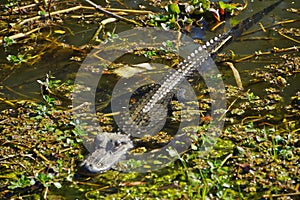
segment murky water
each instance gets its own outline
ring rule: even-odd
[[[40,91],[40,86],[37,82],[38,79],[43,80],[46,74],[50,72],[58,79],[65,80],[74,77],[81,63],[69,59],[74,56],[81,56],[80,52],[53,45],[48,47],[48,49],[39,62],[32,64],[23,64],[17,68],[13,67],[6,69],[0,69],[0,85],[5,86],[0,91],[0,98],[12,100],[17,99],[25,99],[37,101],[43,101]],[[274,47],[285,48],[295,46],[295,42],[286,39],[273,31],[265,33],[260,31],[244,37],[240,37],[240,40],[234,41],[224,48],[222,52],[227,52],[231,50],[236,54],[242,56],[253,54],[256,50],[267,51]],[[264,91],[260,88],[265,87],[265,83],[260,82],[255,84],[249,82],[251,72],[262,68],[268,64],[274,63],[273,56],[262,56],[254,61],[250,60],[235,64],[241,76],[245,90],[250,89],[258,95],[264,97]],[[57,37],[58,41],[75,46],[80,46],[86,44],[93,36],[98,27],[97,23],[84,26],[77,24],[76,20],[65,22],[65,26],[68,26],[74,34],[68,33]],[[267,27],[276,22],[299,17],[299,15],[284,11],[286,8],[295,7],[300,7],[300,1],[291,2],[286,0],[260,21]],[[110,80],[117,80],[116,75],[106,75],[102,81],[107,89],[103,93],[99,98],[100,103],[97,105],[99,109],[104,109],[109,102],[110,95],[108,94],[113,87],[110,83]],[[300,75],[292,76],[287,80],[289,85],[281,92],[286,101],[300,89]],[[251,15],[262,8],[266,7],[274,1],[256,1],[250,2],[248,8],[234,19],[243,19]],[[117,33],[131,28],[132,26],[121,21],[116,24],[107,25],[106,29]],[[224,82],[228,84],[236,85],[231,69],[221,66],[219,67],[224,77]],[[138,4],[148,5],[143,0],[131,1],[124,1],[125,8],[139,9]],[[220,28],[215,32],[206,31],[204,35],[200,34],[205,39],[209,39],[218,33],[229,29],[229,23]],[[0,50],[0,62],[7,63],[6,58],[6,54],[2,48]],[[251,37],[268,37],[272,40],[247,40]],[[0,101],[0,110],[8,107],[7,104]],[[123,7],[117,2],[112,2],[111,7]],[[255,25],[248,32],[259,29],[259,25]],[[75,189],[67,192],[72,196],[77,189]],[[300,27],[300,24],[293,23],[292,27]],[[160,10],[149,7],[149,10],[155,11]],[[95,3],[103,4],[103,1],[99,0]],[[130,56],[127,62],[130,63]],[[291,26],[287,23],[286,27]],[[61,193],[58,190],[57,194]]]
[[[66,80],[72,73],[76,73],[80,63],[72,61],[69,59],[77,53],[69,49],[65,49],[61,47],[53,47],[43,55],[41,61],[32,65],[24,64],[17,68],[5,69],[1,69],[1,80],[0,84],[8,87],[1,90],[2,94],[0,97],[10,99],[31,99],[43,101],[40,94],[40,87],[36,80],[45,78],[46,73],[50,72],[58,79]],[[234,51],[236,55],[247,55],[259,50],[263,51],[267,51],[274,47],[282,48],[294,46],[295,43],[280,36],[273,31],[267,33],[259,32],[243,37],[241,37],[241,41],[233,41],[221,52],[226,52],[230,50]],[[78,25],[75,21],[68,21],[64,24],[71,29],[73,34],[67,34],[58,37],[58,40],[71,45],[79,46],[83,45],[90,40],[98,27],[96,24],[87,26]],[[292,3],[288,1],[284,1],[273,11],[261,20],[262,24],[267,27],[279,21],[296,18],[295,14],[285,11],[286,8],[293,7],[297,7],[298,1]],[[263,67],[267,64],[272,62],[271,58],[260,58],[256,61],[242,62],[235,65],[241,74],[243,82],[246,87],[248,84],[251,89],[257,88],[257,84],[253,87],[247,82],[249,73],[254,70]],[[242,19],[252,15],[256,11],[269,5],[271,1],[255,1],[249,4],[248,8],[234,19]],[[299,77],[293,77],[288,80],[291,86],[286,88],[284,92],[286,97],[291,93],[295,93],[295,87],[299,81]],[[106,28],[114,30],[116,33],[130,28],[132,26],[119,21],[119,24],[110,25]],[[222,68],[225,74],[225,82],[234,84],[230,70]],[[129,8],[137,9],[137,5],[145,1],[124,1],[124,3]],[[242,40],[251,37],[268,37],[273,38],[270,40]],[[212,32],[206,32],[203,39],[207,39],[217,34]],[[216,32],[222,32],[229,29],[228,24],[218,29]],[[3,62],[5,62],[6,53],[1,51],[0,57]],[[260,27],[256,25],[248,31],[256,30]],[[116,1],[112,6],[121,7]],[[5,107],[4,103],[0,103],[1,107]],[[150,7],[149,9],[155,9]]]

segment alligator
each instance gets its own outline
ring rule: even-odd
[[[127,133],[131,133],[132,130],[136,131],[135,127],[139,125],[147,124],[149,117],[149,112],[158,112],[156,105],[166,105],[170,102],[176,91],[176,88],[184,79],[192,74],[197,66],[204,65],[207,60],[211,57],[213,57],[228,43],[241,35],[243,31],[249,29],[252,25],[256,23],[265,15],[275,8],[283,0],[280,0],[250,17],[243,20],[229,31],[223,34],[209,40],[198,48],[189,56],[183,61],[179,63],[178,70],[174,73],[167,75],[160,84],[153,85],[151,90],[147,93],[137,102],[133,108],[130,116],[123,116],[124,124],[122,128],[123,132]],[[81,163],[79,171],[84,174],[91,175],[102,173],[115,167],[134,146],[129,134],[111,133],[104,132],[95,136],[94,147],[92,151],[82,163]],[[153,123],[159,123],[159,119]]]

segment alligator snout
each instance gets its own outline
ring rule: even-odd
[[[104,160],[100,160],[96,157],[94,157],[96,151],[90,155],[80,164],[79,171],[82,174],[91,176],[96,175],[100,173],[102,173],[110,169],[114,163],[105,163]],[[103,156],[100,154],[98,154],[98,157],[100,158]],[[108,159],[108,156],[107,157]]]
[[[133,146],[132,142],[128,135],[124,135],[117,133],[103,133],[97,135],[94,140],[94,151],[90,154],[88,156],[81,164],[79,168],[79,173],[87,175],[95,175],[106,171],[112,168],[120,161],[124,159],[126,155]]]

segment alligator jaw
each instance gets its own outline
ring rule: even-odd
[[[128,152],[133,146],[132,142],[129,136],[116,133],[103,133],[97,135],[94,140],[94,151],[81,163],[79,171],[81,174],[90,175],[95,175],[106,171],[114,167],[117,163],[123,159]]]

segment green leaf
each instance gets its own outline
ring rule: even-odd
[[[41,16],[45,16],[47,13],[44,11],[38,11],[38,15]]]
[[[17,57],[14,55],[9,55],[6,57],[8,61],[12,62],[16,62],[17,61]]]
[[[169,4],[167,8],[167,11],[170,13],[175,14],[179,14],[180,12],[180,10],[178,4],[176,4],[172,3],[174,4]]]
[[[221,1],[220,0],[219,5],[221,9],[226,9],[230,11],[236,9],[237,8],[236,4],[225,3]]]
[[[19,180],[15,182],[13,181],[10,182],[11,185],[7,187],[10,189],[23,188],[24,188],[31,185],[34,185],[35,183],[34,179],[30,179],[23,175],[22,175]]]
[[[6,44],[6,45],[10,45],[14,43],[15,43],[15,41],[9,37],[5,36],[4,39],[3,39]]]
[[[164,15],[160,14],[154,17],[154,19],[155,21],[160,22],[165,22],[169,20],[169,17],[168,17]]]

